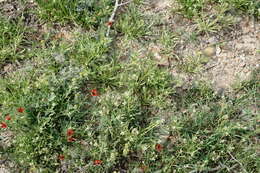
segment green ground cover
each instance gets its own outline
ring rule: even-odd
[[[37,7],[33,10],[39,21],[47,23],[52,29],[56,25],[83,29],[70,31],[73,39],[69,41],[64,37],[57,38],[53,32],[43,33],[41,39],[30,41],[27,34],[33,32],[33,28],[25,24],[20,16],[14,21],[2,16],[0,20],[0,66],[3,70],[6,64],[17,64],[16,69],[0,76],[0,109],[1,133],[8,132],[14,136],[9,146],[0,146],[0,158],[10,160],[16,164],[16,171],[23,172],[52,172],[64,170],[68,172],[118,172],[122,171],[133,172],[247,172],[255,173],[260,169],[259,152],[259,114],[254,111],[259,105],[260,92],[259,81],[259,70],[255,71],[252,79],[238,84],[231,95],[218,95],[207,82],[198,80],[195,85],[187,89],[180,89],[176,78],[168,73],[167,68],[158,67],[157,63],[149,56],[140,58],[137,53],[130,53],[126,60],[122,61],[119,57],[123,54],[115,45],[119,36],[127,44],[137,41],[145,45],[151,42],[160,42],[167,47],[175,44],[175,36],[168,31],[161,31],[158,37],[146,38],[155,33],[149,20],[140,11],[143,1],[137,0],[121,7],[112,26],[110,36],[106,37],[107,27],[107,22],[114,8],[114,1],[103,0],[97,1],[89,1],[49,0],[37,0]],[[241,0],[178,0],[181,14],[199,23],[200,28],[197,34],[214,32],[233,25],[226,14],[233,9],[239,11],[235,15],[246,15],[259,17],[259,1]],[[205,22],[202,10],[207,4],[215,3],[219,7],[226,7],[216,17],[216,22],[203,24],[197,21]],[[187,72],[193,71],[201,62],[180,66]],[[168,48],[165,53],[172,54]]]

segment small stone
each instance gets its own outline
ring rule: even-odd
[[[210,46],[202,50],[202,54],[209,57],[214,56],[216,53],[216,47],[214,46]]]
[[[10,64],[8,64],[4,66],[4,73],[10,72],[14,69],[14,65]]]
[[[158,46],[154,45],[150,47],[150,52],[153,56],[154,59],[159,66],[169,66],[169,59],[165,56],[161,55],[161,48]]]

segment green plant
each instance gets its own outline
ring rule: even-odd
[[[35,41],[35,48],[29,51],[30,59],[21,63],[17,69],[0,77],[0,154],[1,160],[8,160],[17,166],[11,169],[17,172],[87,172],[101,173],[106,172],[238,172],[255,172],[259,171],[258,144],[257,138],[259,134],[258,125],[259,75],[259,70],[255,72],[252,80],[238,84],[233,93],[220,96],[213,89],[208,81],[194,81],[190,87],[183,88],[176,84],[175,76],[170,75],[169,69],[161,67],[142,51],[147,45],[156,44],[162,45],[162,54],[172,57],[172,49],[178,42],[182,35],[172,32],[172,26],[155,29],[147,25],[147,21],[135,2],[119,11],[112,26],[118,35],[114,40],[112,31],[109,38],[105,36],[107,28],[100,26],[109,16],[99,18],[99,7],[103,6],[93,1],[85,1],[88,17],[98,17],[95,21],[86,25],[89,30],[85,32],[77,31],[73,32],[73,41],[57,40],[48,35],[46,40]],[[58,0],[43,4],[43,1],[38,1],[45,21],[60,22],[68,26],[68,22],[75,21],[81,24],[80,20],[85,17],[75,12],[76,4],[84,1],[64,1]],[[205,11],[191,2],[204,4],[211,1],[181,1],[197,8],[191,12],[195,20],[201,16],[207,27],[201,27],[201,33],[213,33],[231,25],[226,14],[230,7],[215,6],[218,12],[223,11],[217,15],[213,15],[211,19],[216,19],[212,24],[206,20],[207,16]],[[199,71],[202,64],[208,62],[208,58],[199,55],[184,58],[183,64],[177,64],[180,69],[191,74]],[[6,20],[8,28],[3,32],[8,34],[4,43],[13,44],[11,36],[15,37],[17,32],[7,32],[18,26]],[[151,39],[140,39],[152,32]],[[138,42],[138,48],[132,46],[132,42]],[[6,133],[14,134],[11,138],[5,137]],[[47,11],[52,12],[50,17],[45,16]],[[70,9],[63,9],[67,5],[72,5]],[[10,145],[2,145],[5,141],[9,141]],[[23,44],[19,44],[23,49],[28,48]],[[199,38],[198,29],[194,35]],[[121,56],[125,56],[127,60],[123,61]],[[26,30],[29,34],[32,30]]]
[[[226,3],[230,5],[230,6],[234,8],[255,16],[258,17],[260,16],[260,12],[259,10],[260,6],[260,2],[257,0],[212,0],[215,2],[222,3]]]
[[[178,0],[178,1],[181,5],[181,10],[186,17],[191,18],[196,15],[200,14],[200,13],[204,6],[205,2],[205,0]]]
[[[23,28],[19,23],[18,21],[18,24],[16,24],[2,17],[0,17],[0,61],[0,65],[6,61],[11,61],[11,62],[21,57],[21,53],[25,50],[24,49],[21,45],[24,39],[23,33],[24,29]]]
[[[126,10],[128,11],[124,13],[119,16],[119,20],[118,18],[115,27],[117,31],[118,32],[124,34],[128,37],[132,39],[133,38],[139,38],[143,36],[147,35],[148,31],[150,26],[147,24],[142,15],[138,10],[138,8],[134,5],[133,5]]]
[[[40,8],[39,9],[39,14],[43,19],[48,20],[49,20],[61,23],[71,23],[75,22],[85,27],[95,29],[104,24],[108,19],[108,15],[111,13],[112,9],[112,5],[111,1],[105,0],[100,0],[96,1],[90,0],[91,1],[81,0],[74,1],[66,0],[48,0],[48,3],[45,2],[45,0],[39,0],[35,1],[37,2]]]
[[[206,34],[219,32],[221,30],[228,28],[234,24],[235,23],[233,17],[229,15],[226,15],[224,14],[226,10],[224,9],[225,7],[221,6],[222,10],[221,11],[220,10],[218,15],[204,16],[205,14],[202,13],[201,17],[199,17],[195,19],[195,24],[196,22],[197,26],[198,33],[206,33]]]

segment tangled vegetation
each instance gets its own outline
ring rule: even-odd
[[[7,132],[12,134],[13,138],[8,146],[0,146],[0,159],[6,159],[15,163],[18,172],[53,172],[57,171],[78,172],[118,172],[122,171],[135,172],[255,172],[259,169],[259,116],[249,106],[256,106],[259,98],[259,71],[255,72],[252,80],[240,83],[233,91],[240,95],[218,95],[207,82],[199,81],[189,89],[180,89],[178,80],[168,72],[167,68],[158,67],[157,62],[149,56],[140,58],[136,53],[128,54],[126,59],[121,60],[122,55],[117,49],[115,45],[118,35],[123,35],[124,39],[131,44],[133,40],[141,40],[146,41],[146,36],[151,34],[150,25],[138,8],[142,4],[141,0],[132,1],[121,7],[113,24],[111,35],[106,36],[107,22],[114,8],[114,1],[104,0],[95,1],[67,0],[36,0],[37,7],[33,13],[37,16],[38,20],[46,22],[54,29],[56,25],[82,28],[73,32],[71,37],[61,36],[54,32],[41,33],[37,39],[29,39],[28,32],[39,34],[30,26],[26,26],[22,15],[19,23],[12,21],[5,17],[0,17],[0,64],[2,71],[6,64],[19,62],[15,70],[1,75],[0,80],[0,107],[1,135]],[[180,10],[183,15],[191,18],[200,14],[206,3],[215,3],[228,4],[236,9],[240,9],[250,15],[259,15],[259,5],[258,1],[242,0],[223,1],[185,0],[178,0],[181,6]],[[20,2],[23,6],[28,2]],[[166,44],[175,44],[170,41]]]

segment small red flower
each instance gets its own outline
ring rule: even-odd
[[[11,117],[8,113],[5,118],[7,120],[11,120]]]
[[[71,136],[75,133],[73,129],[67,129],[67,136]]]
[[[21,107],[20,107],[16,110],[20,113],[23,113],[25,109]]]
[[[109,21],[105,24],[110,27],[113,25],[113,21]]]
[[[59,154],[58,159],[62,161],[63,159],[64,161],[65,157],[64,155],[60,155]]]
[[[76,139],[72,137],[71,137],[67,138],[68,143],[69,142],[73,142],[77,140]]]
[[[0,122],[1,128],[7,128],[7,124],[5,122],[1,122],[1,124]]]
[[[92,89],[91,92],[91,96],[99,96],[99,94],[97,90],[98,89]]]
[[[102,163],[102,161],[100,160],[94,160],[93,163],[95,165],[101,165]]]
[[[156,151],[161,152],[163,150],[163,146],[160,144],[156,144],[155,147]]]

